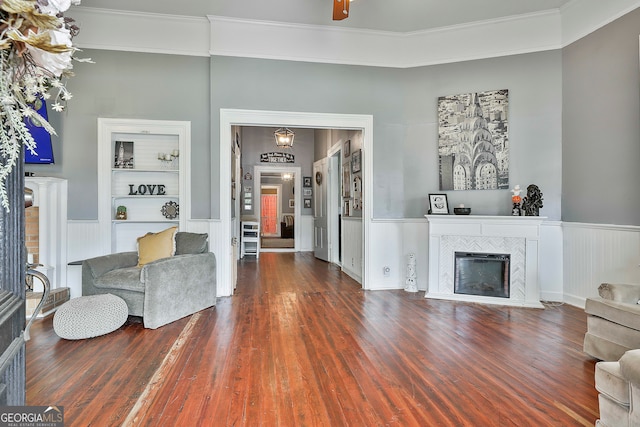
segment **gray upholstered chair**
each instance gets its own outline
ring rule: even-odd
[[[596,426],[605,427],[636,426],[640,425],[640,350],[629,350],[617,361],[603,361],[596,363],[595,376],[595,385],[598,392],[599,410],[600,418],[596,422]]]
[[[142,317],[146,328],[154,329],[214,305],[216,301],[216,256],[208,251],[207,234],[179,232],[175,236],[175,255],[170,257],[157,260],[138,267],[138,252],[117,253],[85,260],[82,265],[82,284],[83,296],[109,293],[119,296],[127,303],[129,315]]]
[[[616,284],[602,283],[599,288],[599,297],[586,299],[585,311],[587,315],[587,332],[584,339],[584,351],[595,358],[605,361],[618,361],[626,351],[633,349],[640,349],[640,285],[630,284]]]

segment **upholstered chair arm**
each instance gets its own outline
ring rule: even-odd
[[[82,264],[82,295],[92,295],[97,293],[101,293],[95,286],[96,279],[109,272],[116,269],[131,267],[137,265],[138,256],[136,252],[125,252],[106,255],[84,260]]]
[[[602,283],[598,289],[600,297],[617,302],[636,304],[640,301],[640,285],[636,284],[618,284]]]
[[[122,268],[132,267],[136,265],[138,259],[137,252],[125,252],[121,253],[117,253],[84,260],[82,265],[83,271],[87,269],[93,278],[97,278],[112,270]]]
[[[217,292],[216,285],[216,259],[213,253],[207,252],[199,254],[180,255],[155,261],[145,265],[142,269],[141,279],[145,287],[145,296],[143,321],[146,328],[153,329],[204,309],[215,305]]]
[[[640,349],[636,349],[627,351],[619,360],[620,368],[623,377],[631,383],[635,385],[640,385]]]

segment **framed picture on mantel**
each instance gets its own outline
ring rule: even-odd
[[[429,194],[429,213],[435,215],[440,214],[447,215],[449,214],[448,203],[446,194]]]

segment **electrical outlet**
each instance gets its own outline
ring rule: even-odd
[[[390,275],[390,267],[388,266],[384,266],[383,269],[383,273],[385,277],[389,277]]]

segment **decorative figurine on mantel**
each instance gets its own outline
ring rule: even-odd
[[[513,195],[512,196],[513,207],[512,208],[512,216],[520,216],[522,215],[522,211],[520,203],[521,203],[522,199],[520,195],[521,191],[521,189],[519,185],[515,185],[515,186],[511,191]]]
[[[527,187],[527,196],[523,200],[522,207],[526,216],[539,216],[539,210],[543,205],[543,196],[540,190],[537,185],[532,184]]]

